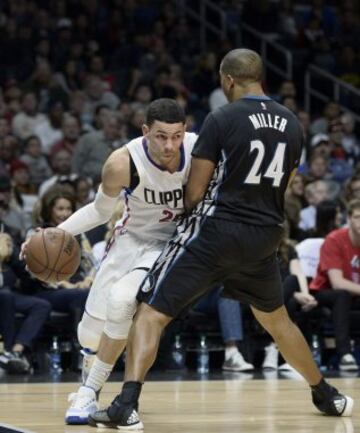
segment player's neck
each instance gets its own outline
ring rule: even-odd
[[[232,96],[233,101],[234,101],[250,96],[261,96],[266,97],[266,96],[260,84],[258,83],[250,83],[244,86],[238,86],[234,88],[234,92]]]

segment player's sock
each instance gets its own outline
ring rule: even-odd
[[[92,366],[95,360],[96,354],[97,353],[93,351],[90,349],[84,348],[79,352],[83,355],[82,368],[81,375],[82,373],[82,382],[84,386],[85,384],[88,376],[90,372]]]
[[[111,373],[113,369],[114,365],[106,363],[102,361],[96,356],[93,364],[89,374],[84,385],[92,389],[96,392],[100,391],[104,385]]]

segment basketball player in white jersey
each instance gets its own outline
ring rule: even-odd
[[[69,424],[87,424],[88,415],[98,409],[97,398],[99,392],[109,376],[117,359],[125,348],[128,334],[136,308],[136,295],[139,287],[147,272],[161,252],[174,230],[176,218],[183,212],[183,189],[188,177],[192,149],[197,135],[185,132],[185,114],[181,107],[172,99],[157,99],[149,105],[143,130],[143,137],[136,138],[120,149],[114,151],[105,163],[102,173],[102,181],[94,201],[76,212],[58,227],[77,235],[109,220],[118,201],[120,193],[125,190],[126,209],[122,218],[115,228],[113,237],[108,244],[106,252],[91,289],[86,305],[85,312],[78,328],[78,338],[85,354],[84,365],[88,370],[86,379],[76,394],[71,395],[72,403],[65,416],[65,421]]]

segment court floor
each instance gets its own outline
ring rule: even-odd
[[[331,379],[331,383],[356,399],[353,418],[333,418],[321,416],[312,405],[308,387],[304,381],[271,379],[265,380],[247,379],[242,376],[233,375],[230,380],[174,381],[153,381],[145,384],[141,402],[141,417],[147,433],[232,433],[236,432],[249,433],[349,433],[360,432],[360,378]],[[0,384],[0,422],[38,433],[86,433],[96,431],[92,426],[65,426],[63,420],[68,394],[78,388],[76,383],[19,383],[17,384]],[[108,405],[120,388],[120,383],[111,382],[106,385],[101,396],[101,406]]]

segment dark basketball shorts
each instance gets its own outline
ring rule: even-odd
[[[283,305],[283,296],[281,279],[276,256],[276,251],[284,230],[279,226],[256,226],[208,217],[202,224],[194,219],[189,223],[184,223],[178,227],[176,232],[154,264],[140,287],[137,297],[138,301],[147,303],[155,309],[171,317],[176,317],[188,307],[209,291],[218,283],[224,286],[223,296],[228,297],[247,303],[264,312],[270,312]]]

